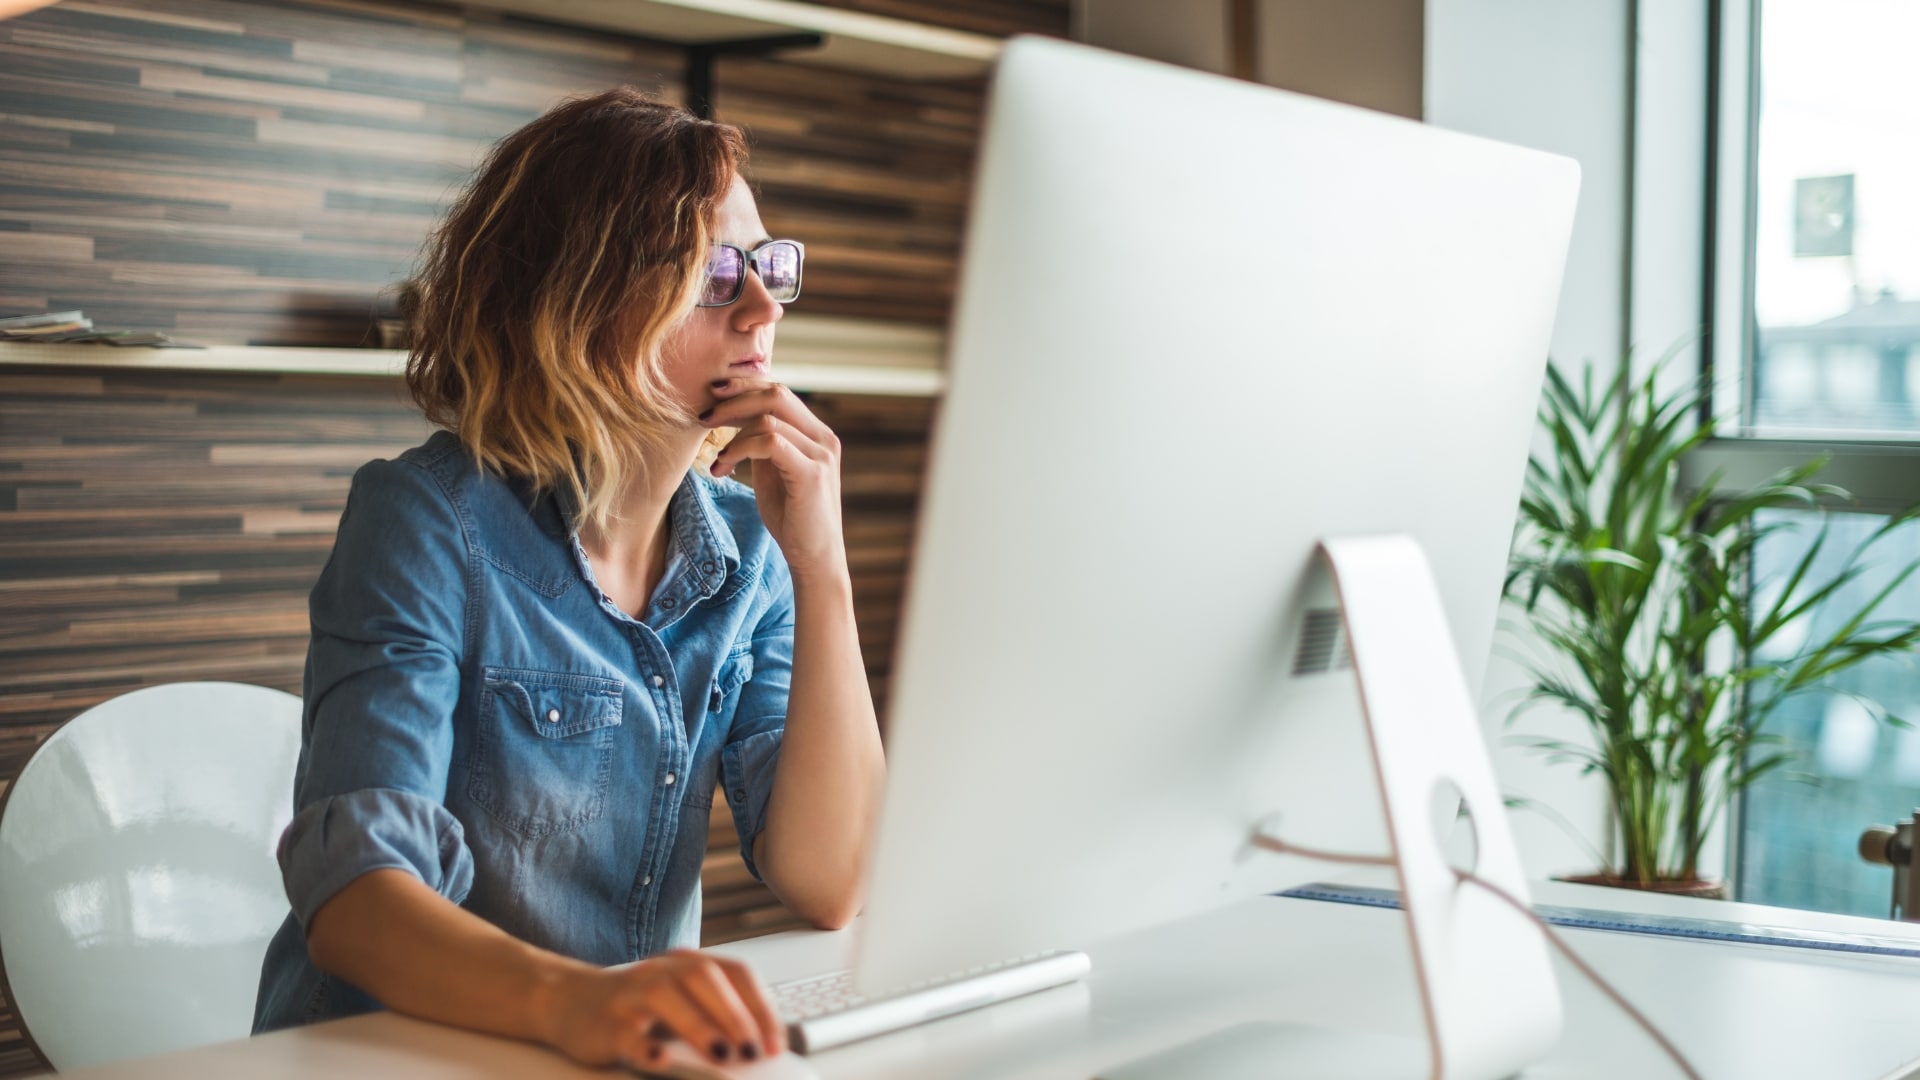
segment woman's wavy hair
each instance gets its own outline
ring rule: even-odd
[[[740,129],[705,120],[624,87],[564,102],[498,143],[427,244],[406,299],[412,334],[407,369],[408,389],[429,420],[454,432],[485,469],[526,478],[540,491],[571,490],[583,521],[603,525],[613,518],[620,488],[641,476],[669,428],[692,420],[666,389],[661,347],[693,309],[703,279],[715,215],[746,155]]]

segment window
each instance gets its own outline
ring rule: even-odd
[[[1784,738],[1797,763],[1757,780],[1745,802],[1737,892],[1740,899],[1783,906],[1884,917],[1890,900],[1891,870],[1865,863],[1856,852],[1857,837],[1868,824],[1892,824],[1908,818],[1920,804],[1920,726],[1901,728],[1881,722],[1861,699],[1870,700],[1911,722],[1920,722],[1920,665],[1912,658],[1873,660],[1831,679],[1832,693],[1806,695],[1788,701],[1769,721],[1767,731]],[[1920,522],[1907,522],[1875,545],[1879,556],[1870,569],[1835,594],[1832,603],[1813,609],[1798,631],[1786,631],[1778,647],[1791,648],[1812,633],[1824,637],[1889,584],[1901,565],[1920,558]],[[1812,514],[1775,515],[1787,527],[1761,541],[1753,569],[1757,599],[1766,604],[1811,546],[1819,528]],[[1812,576],[1829,580],[1841,571],[1844,558],[1887,520],[1879,515],[1845,514],[1834,517]],[[1894,619],[1920,619],[1920,582],[1901,587],[1876,615]]]
[[[1720,156],[1714,364],[1721,377],[1714,406],[1728,434],[1691,463],[1696,477],[1724,468],[1731,484],[1756,482],[1784,466],[1823,453],[1835,459],[1824,479],[1850,489],[1861,503],[1832,521],[1830,575],[1844,552],[1885,521],[1884,513],[1920,500],[1920,248],[1920,87],[1911,76],[1910,45],[1920,38],[1920,5],[1906,0],[1724,0],[1720,5]],[[1885,917],[1892,872],[1861,861],[1855,843],[1866,826],[1904,821],[1920,806],[1920,732],[1880,724],[1853,695],[1861,695],[1920,723],[1920,657],[1873,662],[1834,678],[1827,693],[1804,696],[1776,715],[1768,727],[1799,754],[1795,764],[1749,789],[1736,825],[1737,897],[1755,902]],[[1858,607],[1920,553],[1920,523],[1908,523],[1877,547],[1882,563],[1807,619],[1813,633]],[[1763,598],[1813,541],[1812,515],[1798,515],[1806,526],[1776,533],[1763,544],[1753,567],[1755,592]],[[1880,610],[1885,617],[1920,619],[1920,575],[1913,577]]]
[[[1912,44],[1920,39],[1920,5],[1907,0],[1764,0],[1760,10],[1752,170],[1752,316],[1754,329],[1744,423],[1755,434],[1861,433],[1920,434],[1920,142],[1920,83],[1912,79]]]

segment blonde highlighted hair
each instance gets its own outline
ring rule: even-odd
[[[704,275],[716,211],[746,156],[741,131],[648,99],[628,87],[563,103],[499,142],[430,240],[408,294],[412,335],[406,375],[410,393],[431,421],[454,432],[485,469],[529,479],[538,490],[571,490],[585,522],[606,525],[622,486],[642,476],[669,429],[692,420],[667,389],[660,356],[668,336],[693,310]]]

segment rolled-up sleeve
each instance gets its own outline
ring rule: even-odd
[[[310,597],[311,637],[306,670],[302,761],[296,786],[294,818],[280,841],[279,858],[288,898],[301,925],[356,877],[375,869],[401,868],[457,903],[465,898],[474,870],[460,824],[443,806],[453,748],[452,719],[458,699],[467,597],[468,550],[458,512],[435,478],[411,462],[375,461],[356,473],[331,557]]]
[[[744,687],[721,759],[722,780],[741,844],[742,856],[750,873],[761,878],[753,857],[753,843],[766,825],[766,814],[782,743],[790,693],[794,643],[794,606],[791,578],[783,559],[774,551],[761,581],[773,599],[756,626],[751,642],[754,674]]]
[[[303,808],[283,834],[278,851],[285,887],[297,919],[304,928],[318,908],[357,877],[375,869],[394,868],[408,871],[457,904],[464,901],[473,881],[473,862],[465,843],[462,826],[440,804],[408,792],[386,789],[364,789],[322,799]]]

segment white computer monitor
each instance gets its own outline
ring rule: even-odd
[[[1009,956],[1081,944],[1326,876],[1326,865],[1251,850],[1249,832],[1276,813],[1293,842],[1352,852],[1385,851],[1378,789],[1352,676],[1303,654],[1303,638],[1332,603],[1313,553],[1323,536],[1390,533],[1413,536],[1430,559],[1468,684],[1477,692],[1487,660],[1572,221],[1578,174],[1573,162],[1364,110],[1059,42],[1023,38],[1007,47],[991,90],[950,347],[897,653],[888,737],[890,769],[855,977],[867,988],[895,986]]]

